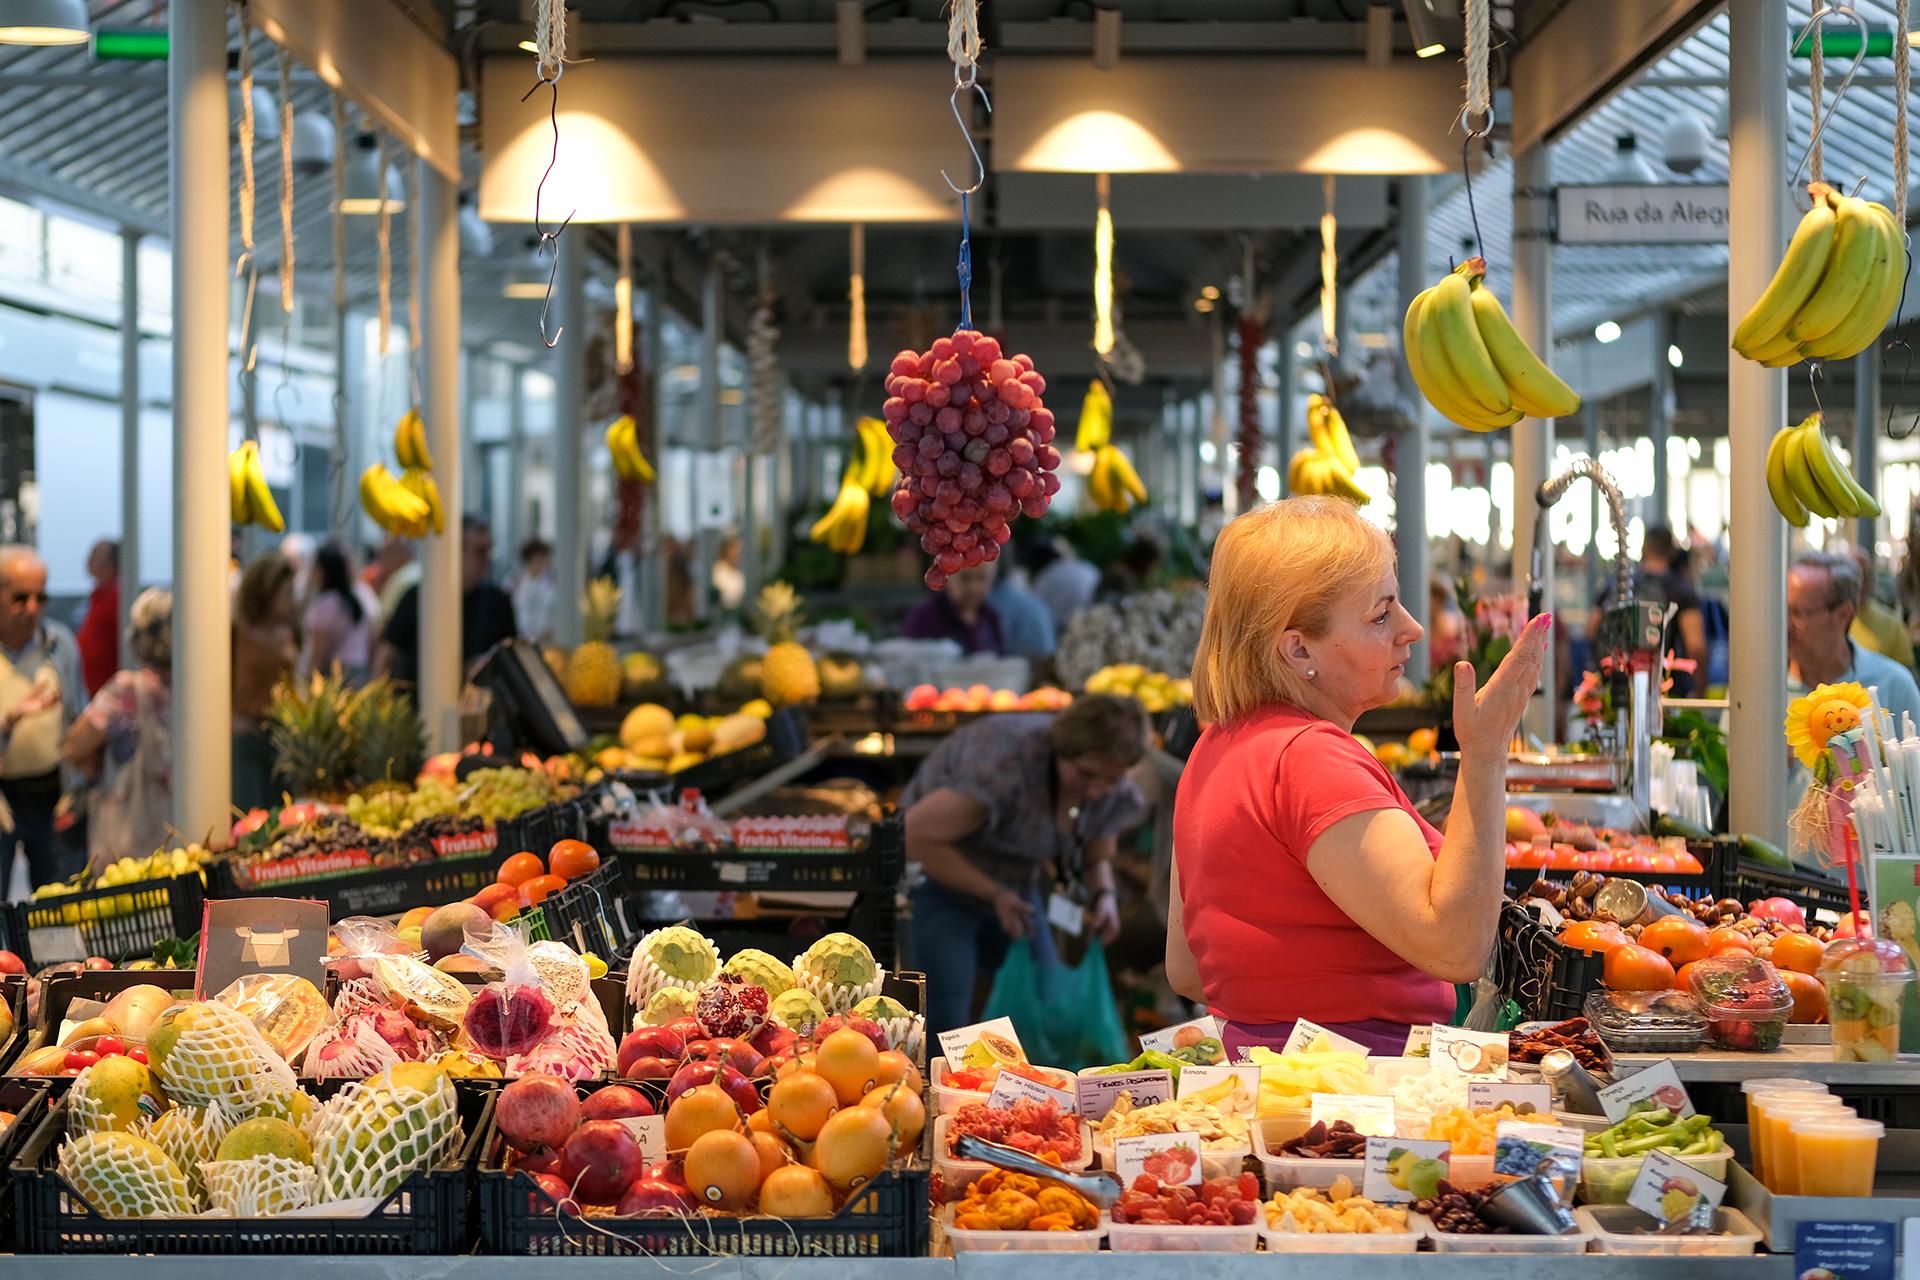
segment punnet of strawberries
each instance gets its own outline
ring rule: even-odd
[[[1077,1161],[1081,1155],[1080,1121],[1076,1115],[1062,1111],[1056,1103],[1021,1100],[1006,1108],[995,1108],[983,1103],[966,1104],[955,1113],[948,1129],[950,1142],[966,1135],[974,1135],[988,1141],[1037,1155],[1054,1154],[1063,1162]]]
[[[1132,1225],[1245,1226],[1256,1222],[1260,1197],[1259,1177],[1251,1173],[1209,1179],[1200,1186],[1166,1185],[1152,1175],[1143,1173],[1123,1192],[1110,1211],[1114,1223]]]

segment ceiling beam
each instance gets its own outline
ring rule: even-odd
[[[1557,136],[1618,89],[1646,64],[1705,24],[1720,7],[1718,0],[1609,0],[1605,3],[1567,4],[1533,38],[1514,52],[1509,76],[1512,100],[1511,148],[1517,152]]]

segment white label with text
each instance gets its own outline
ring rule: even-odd
[[[1203,1180],[1201,1139],[1197,1134],[1183,1131],[1165,1134],[1131,1136],[1116,1138],[1114,1150],[1114,1169],[1123,1185],[1131,1186],[1135,1178],[1143,1173],[1153,1176],[1166,1185],[1199,1185]]]
[[[1361,1043],[1331,1031],[1308,1020],[1302,1019],[1296,1023],[1283,1048],[1283,1054],[1318,1046],[1321,1051],[1336,1050],[1370,1056],[1371,1050]]]
[[[1683,1118],[1693,1115],[1695,1110],[1671,1060],[1663,1060],[1598,1091],[1598,1096],[1607,1119],[1614,1124],[1624,1118],[1643,1102],[1672,1111],[1677,1116]]]
[[[1228,1080],[1237,1080],[1244,1094],[1242,1109],[1250,1113],[1259,1095],[1260,1069],[1257,1065],[1190,1065],[1181,1070],[1176,1096],[1182,1099]]]
[[[1346,1095],[1315,1093],[1310,1098],[1310,1120],[1315,1123],[1324,1122],[1328,1124],[1344,1120],[1356,1131],[1367,1136],[1388,1137],[1395,1133],[1396,1113],[1394,1098],[1384,1095]]]
[[[1019,1048],[1019,1039],[1010,1018],[1001,1017],[938,1034],[938,1041],[950,1069],[959,1070],[970,1064],[966,1061],[968,1050],[986,1034],[1011,1043],[1015,1048]]]
[[[1127,1093],[1134,1108],[1172,1100],[1174,1094],[1171,1073],[1166,1070],[1143,1071],[1080,1075],[1076,1081],[1078,1110],[1089,1122],[1097,1122],[1106,1116],[1122,1093]]]
[[[1015,1072],[1003,1070],[998,1075],[986,1103],[991,1108],[1008,1108],[1018,1101],[1030,1101],[1038,1103],[1052,1102],[1063,1111],[1072,1112],[1077,1108],[1077,1096],[1073,1090],[1054,1088]]]

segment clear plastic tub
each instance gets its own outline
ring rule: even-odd
[[[1156,1224],[1129,1225],[1109,1221],[1103,1217],[1110,1247],[1114,1252],[1167,1252],[1254,1253],[1262,1232],[1258,1222],[1241,1226],[1195,1226]]]
[[[1357,1192],[1364,1179],[1365,1158],[1333,1158],[1319,1159],[1277,1155],[1261,1152],[1258,1156],[1269,1193],[1304,1188],[1329,1189],[1339,1177],[1346,1176]]]
[[[1585,1252],[1594,1237],[1585,1230],[1561,1236],[1498,1234],[1460,1234],[1437,1231],[1424,1216],[1416,1215],[1409,1219],[1434,1240],[1434,1252],[1445,1253],[1562,1255],[1577,1255]]]
[[[1652,1221],[1640,1210],[1624,1205],[1599,1205],[1575,1209],[1576,1222],[1595,1239],[1601,1253],[1615,1255],[1740,1256],[1753,1254],[1761,1240],[1759,1229],[1738,1210],[1723,1207],[1716,1212],[1712,1235],[1665,1235],[1643,1229]]]
[[[1690,966],[1688,984],[1707,1021],[1708,1042],[1717,1048],[1740,1052],[1774,1051],[1780,1047],[1786,1025],[1794,1007],[1793,996],[1770,962],[1754,957],[1732,955],[1706,958]]]
[[[1494,1179],[1495,1157],[1491,1154],[1482,1156],[1450,1155],[1449,1160],[1449,1173],[1446,1180],[1459,1190],[1476,1190],[1490,1185]]]
[[[1409,1230],[1402,1232],[1359,1233],[1355,1232],[1321,1233],[1289,1232],[1263,1227],[1261,1234],[1269,1253],[1317,1254],[1328,1253],[1365,1254],[1411,1254],[1416,1252],[1425,1232],[1413,1227],[1413,1220],[1410,1215]]]
[[[1607,1206],[1624,1204],[1644,1162],[1645,1154],[1619,1158],[1588,1157],[1583,1160],[1577,1198],[1582,1204]],[[1683,1163],[1718,1181],[1726,1181],[1733,1153],[1724,1146],[1721,1151],[1707,1155],[1675,1157]]]
[[[966,1189],[993,1167],[987,1163],[955,1158],[949,1154],[948,1133],[953,1116],[943,1114],[935,1118],[933,1136],[934,1165],[941,1178],[946,1200],[951,1202],[964,1196]],[[1077,1160],[1063,1164],[1063,1171],[1083,1171],[1091,1167],[1094,1151],[1090,1126],[1082,1119],[1080,1123],[1081,1153]]]
[[[930,1065],[928,1078],[932,1085],[935,1115],[951,1113],[970,1103],[986,1103],[990,1095],[986,1092],[952,1088],[939,1083],[947,1069],[945,1057],[935,1056]],[[1065,1080],[1064,1088],[1074,1089],[1074,1078],[1072,1074],[1054,1068],[1038,1067]]]
[[[1213,1150],[1203,1149],[1201,1164],[1203,1178],[1236,1177],[1244,1170],[1246,1157],[1252,1153],[1247,1145],[1232,1148]],[[1111,1170],[1115,1168],[1113,1142],[1094,1136],[1094,1151],[1101,1168]]]
[[[950,1205],[940,1208],[940,1225],[953,1252],[1097,1252],[1106,1236],[1108,1223],[1104,1214],[1097,1228],[1073,1232],[985,1230],[954,1227],[955,1207]]]
[[[1690,994],[1674,990],[1655,992],[1613,991],[1602,989],[1589,992],[1582,1009],[1592,1028],[1611,1052],[1646,1053],[1692,1052],[1707,1040],[1707,1020]]]

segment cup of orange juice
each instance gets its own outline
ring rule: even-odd
[[[1793,1120],[1810,1117],[1839,1120],[1854,1118],[1856,1113],[1839,1099],[1815,1095],[1758,1095],[1756,1104],[1760,1111],[1767,1175],[1764,1184],[1776,1194],[1798,1195],[1798,1154],[1791,1128]]]
[[[1915,980],[1913,965],[1902,947],[1887,939],[1855,938],[1831,943],[1821,961],[1818,974],[1828,992],[1834,1061],[1893,1062],[1899,1054],[1901,1005],[1906,986]]]
[[[1864,1197],[1872,1195],[1878,1148],[1886,1130],[1881,1122],[1859,1119],[1832,1119],[1816,1114],[1795,1115],[1789,1126],[1797,1152],[1798,1194],[1809,1196]]]
[[[1749,1079],[1742,1084],[1742,1091],[1746,1098],[1747,1121],[1751,1170],[1756,1178],[1764,1181],[1765,1156],[1762,1147],[1758,1113],[1754,1099],[1759,1094],[1778,1094],[1782,1095],[1803,1094],[1808,1096],[1825,1095],[1829,1092],[1826,1085],[1806,1079],[1786,1077]]]

